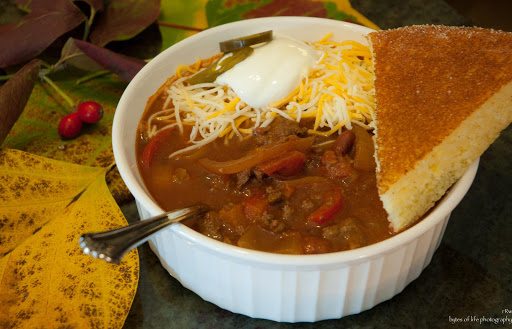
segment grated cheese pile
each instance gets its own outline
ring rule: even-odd
[[[373,70],[370,51],[368,47],[354,41],[335,42],[330,40],[332,33],[309,45],[322,54],[316,64],[295,90],[282,100],[271,103],[263,108],[253,108],[243,103],[231,88],[213,83],[186,85],[187,76],[183,76],[184,70],[194,74],[204,66],[200,59],[191,66],[181,65],[176,72],[176,79],[167,91],[167,97],[162,110],[153,114],[148,120],[148,136],[152,137],[162,130],[177,126],[182,132],[185,125],[191,126],[190,146],[170,154],[172,158],[182,153],[186,153],[209,143],[218,138],[223,138],[227,141],[236,135],[240,138],[251,135],[254,128],[268,126],[278,114],[290,120],[299,121],[306,118],[314,119],[314,127],[308,131],[309,134],[328,136],[336,132],[340,133],[343,126],[351,130],[353,124],[358,124],[367,129],[373,128],[375,104]],[[168,123],[164,126],[155,124],[159,121]]]

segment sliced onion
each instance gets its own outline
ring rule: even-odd
[[[199,160],[199,162],[204,168],[213,173],[218,174],[230,174],[237,173],[250,168],[260,163],[271,159],[291,150],[295,150],[305,152],[310,149],[315,137],[302,138],[292,135],[282,141],[277,142],[260,147],[251,151],[246,155],[241,158],[233,160],[219,162],[206,158]]]

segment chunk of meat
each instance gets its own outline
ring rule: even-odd
[[[276,204],[282,201],[284,198],[283,192],[278,188],[272,186],[268,186],[267,188],[266,186],[266,194],[268,203],[272,205]]]
[[[307,128],[301,126],[295,121],[290,120],[280,116],[277,116],[270,125],[264,128],[255,128],[254,133],[258,145],[263,145],[275,142],[281,139],[286,136],[292,135],[305,136],[307,133]]]
[[[280,233],[285,230],[285,225],[283,222],[283,221],[277,219],[273,219],[271,220],[270,220],[268,225],[270,230],[274,233]]]
[[[315,202],[310,198],[307,198],[303,200],[301,204],[301,208],[306,211],[312,211],[315,206]]]
[[[212,174],[205,177],[207,177],[206,181],[210,187],[210,191],[213,192],[220,190],[226,191],[230,189],[230,175],[218,175]]]
[[[322,233],[323,237],[330,240],[337,240],[342,242],[348,246],[348,249],[353,249],[365,246],[368,244],[366,237],[356,218],[348,217],[339,223],[332,225],[323,228]]]
[[[214,239],[221,241],[223,240],[223,236],[221,232],[222,227],[222,223],[218,220],[218,213],[211,211],[206,214],[206,215],[199,219],[198,225],[198,229],[200,233]]]
[[[262,182],[264,177],[265,177],[265,174],[261,171],[256,168],[251,168],[252,172],[254,175],[254,176],[258,182]]]
[[[290,205],[287,204],[283,206],[283,213],[282,215],[283,219],[287,220],[291,218],[292,218],[294,212],[293,209]]]
[[[235,179],[237,190],[240,190],[249,180],[251,176],[251,170],[249,169],[245,169],[247,170],[244,170],[235,174]]]

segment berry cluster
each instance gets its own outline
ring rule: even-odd
[[[66,139],[70,139],[75,137],[79,135],[82,128],[83,123],[90,124],[97,123],[101,119],[103,115],[103,111],[102,107],[99,103],[92,101],[86,101],[79,104],[77,108],[77,112],[72,113],[62,118],[59,124],[58,128],[58,132],[60,136]]]

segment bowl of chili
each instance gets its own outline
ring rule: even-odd
[[[366,45],[365,35],[373,30],[358,25],[327,19],[300,17],[275,17],[241,21],[212,28],[184,40],[164,51],[145,66],[130,83],[123,94],[117,108],[113,125],[113,149],[119,172],[135,199],[141,220],[163,213],[169,207],[179,207],[195,201],[209,200],[217,211],[206,220],[176,225],[154,235],[149,242],[165,269],[185,286],[204,299],[230,311],[252,317],[287,322],[311,322],[359,313],[395,296],[420,274],[430,261],[441,240],[451,212],[461,200],[469,188],[476,173],[478,163],[473,164],[466,173],[419,223],[398,234],[390,234],[384,221],[371,221],[362,226],[353,219],[361,216],[361,207],[372,217],[382,216],[370,203],[358,207],[358,199],[375,199],[376,191],[372,185],[372,165],[354,157],[354,148],[361,148],[360,154],[368,153],[363,143],[369,138],[364,129],[354,131],[356,136],[315,139],[305,133],[304,126],[292,127],[294,133],[281,135],[277,139],[265,138],[288,125],[277,119],[268,129],[254,132],[263,136],[264,141],[244,142],[216,153],[217,145],[202,148],[198,155],[179,160],[172,170],[165,169],[165,157],[154,161],[158,148],[169,154],[188,144],[179,129],[164,129],[149,140],[140,128],[147,108],[166,101],[155,96],[180,65],[190,64],[191,58],[210,58],[219,52],[219,42],[269,30],[307,41],[319,40],[331,32],[335,41],[353,40]],[[364,182],[352,190],[347,189],[352,182],[344,176],[347,170],[357,174],[357,180]],[[289,219],[284,228],[273,220],[277,216],[284,218],[286,213]],[[328,149],[312,150],[311,146],[324,143],[333,146]],[[225,218],[227,230],[218,229],[218,216]],[[239,218],[244,218],[252,224],[239,230]],[[292,229],[303,226],[307,230],[295,234]],[[340,160],[340,156],[349,159],[349,168]],[[259,221],[265,222],[263,228],[251,225]],[[360,190],[370,190],[370,197],[365,197]],[[283,204],[283,198],[288,208],[275,206]],[[344,139],[353,140],[348,147]],[[302,214],[298,208],[308,208]],[[270,243],[253,242],[259,239]],[[165,189],[174,186],[172,192]]]

